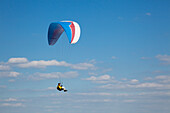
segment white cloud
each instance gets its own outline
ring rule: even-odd
[[[119,93],[117,94],[113,94],[116,96],[122,96],[126,97],[127,96],[131,96],[133,94],[125,93]]]
[[[41,92],[48,91],[52,91],[56,90],[56,87],[47,87],[49,88],[41,89],[34,89],[30,91],[37,92]],[[38,78],[37,79],[38,81]]]
[[[112,56],[112,59],[117,59],[117,57],[116,56]]]
[[[126,85],[125,84],[121,85],[123,84],[108,84],[104,85],[98,87],[100,88],[109,89],[119,89],[126,88]]]
[[[169,79],[170,77],[170,76],[160,75],[161,76],[157,76],[154,78],[159,79]]]
[[[16,72],[9,72],[9,75],[7,76],[12,77],[16,77],[20,75],[20,73]]]
[[[2,103],[0,106],[7,107],[23,107],[25,106],[21,103]]]
[[[111,79],[110,75],[101,75],[103,76],[95,77],[97,76],[92,76],[88,78],[84,78],[83,80],[98,81],[109,80]]]
[[[0,101],[7,102],[19,102],[24,101],[26,100],[13,98],[8,98],[6,99],[1,99]]]
[[[112,84],[108,84],[100,86],[99,87],[99,88],[112,89],[122,89],[133,88],[137,88],[137,89],[141,88],[146,89],[150,88],[159,89],[170,89],[170,84],[164,84],[156,83],[150,82],[152,83],[142,83],[134,84],[124,83]]]
[[[156,58],[161,61],[165,64],[170,64],[170,56],[168,55],[157,55]]]
[[[140,83],[142,84],[132,85],[128,87],[141,88],[159,88],[164,86],[162,84],[154,83]]]
[[[33,61],[25,63],[19,64],[18,63],[18,67],[24,68],[28,68],[32,67],[37,68],[45,68],[47,66],[67,66],[65,67],[69,66],[69,64],[63,61],[59,62],[55,60],[43,61],[45,60],[41,60],[39,61]]]
[[[93,80],[93,81],[97,79],[97,77],[93,76],[91,76],[91,77],[83,79],[84,80]]]
[[[88,75],[94,75],[95,76],[99,74],[93,72],[89,72]]]
[[[168,91],[155,91],[151,92],[142,92],[137,95],[141,95],[154,96],[170,96],[170,92]]]
[[[97,62],[95,61],[97,60],[93,59],[88,62],[94,64]]]
[[[21,74],[19,72],[0,72],[0,77],[17,77]]]
[[[102,83],[106,85],[97,86],[99,87],[97,88],[110,89],[124,89],[128,88],[130,89],[134,88],[139,89],[147,89],[151,88],[158,89],[170,89],[170,76],[165,75],[157,76],[154,78],[148,77],[143,80],[150,80],[150,82],[142,81],[140,83],[138,79],[133,79],[129,80],[125,78],[123,79],[117,80],[113,77],[112,77],[109,75],[103,75],[101,76],[90,76],[92,77],[81,79],[83,80],[87,80],[97,83]]]
[[[18,64],[17,66],[21,68],[31,68],[29,67],[37,68],[46,68],[48,66],[58,66],[69,67],[73,69],[81,70],[94,69],[95,69],[95,68],[94,64],[86,63],[72,64],[70,64],[64,61],[58,62],[60,61],[53,60],[43,61],[45,60],[42,60],[38,61],[33,61],[25,63]]]
[[[4,65],[0,65],[0,70],[10,70],[10,66]]]
[[[112,102],[112,100],[110,99],[80,99],[78,100],[74,100],[77,102],[95,102],[93,103],[100,102]]]
[[[161,76],[156,76],[155,79],[156,79],[163,83],[170,83],[170,76],[164,75],[159,75]]]
[[[3,100],[9,102],[16,101],[18,100],[16,98],[10,98]]]
[[[45,61],[45,60],[32,61],[28,61],[28,59],[26,58],[10,58],[7,63],[4,64],[6,65],[0,65],[0,70],[9,70],[11,66],[12,67],[27,68],[45,68],[49,66],[53,66],[68,67],[72,69],[83,70],[88,70],[86,69],[94,70],[97,68],[95,67],[93,62],[95,61],[91,61],[88,63],[84,62],[86,63],[82,63],[74,64],[68,63],[64,61],[50,60]]]
[[[77,64],[69,64],[69,67],[73,69],[84,70],[90,69],[89,68],[94,70],[95,68],[93,64],[87,63],[81,63]]]
[[[27,58],[10,58],[8,61],[8,63],[23,63],[28,62]]]
[[[103,96],[109,96],[113,94],[110,93],[100,92],[98,93],[76,93],[77,95],[81,95],[94,96],[98,96],[96,95]]]
[[[133,79],[129,82],[134,83],[140,82],[136,79]]]
[[[147,12],[149,13],[146,13],[147,16],[151,16],[151,13]]]
[[[119,81],[116,81],[114,77],[109,76],[111,75],[104,74],[106,75],[96,76],[92,76],[88,78],[84,78],[81,80],[87,80],[97,83],[102,83],[100,84],[109,83],[114,83]]]
[[[170,83],[170,76],[168,75],[158,75],[160,76],[153,77],[149,77],[145,78],[145,80],[156,81],[160,83],[164,83],[165,84]]]
[[[74,71],[69,71],[71,72],[67,72],[63,73],[59,72],[45,73],[37,73],[33,74],[30,78],[35,80],[50,79],[65,78],[74,78],[78,76],[79,75],[78,72]]]
[[[47,90],[55,90],[57,88],[55,87],[48,87]]]
[[[151,58],[148,57],[141,57],[142,60],[147,60]]]
[[[99,80],[110,80],[111,76],[110,78],[110,75],[104,75],[100,76],[96,79]]]

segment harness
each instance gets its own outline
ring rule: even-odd
[[[64,89],[60,86],[57,86],[57,89],[60,91]]]

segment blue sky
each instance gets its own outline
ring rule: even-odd
[[[154,0],[85,0],[87,1],[79,0],[1,0],[0,3],[0,112],[7,113],[28,113],[32,112],[37,113],[97,113],[148,113],[170,113],[170,96],[170,6],[170,1]],[[49,24],[52,22],[62,21],[63,20],[72,20],[78,22],[81,28],[81,33],[80,40],[74,46],[69,43],[65,32],[54,46],[48,46],[47,35]],[[62,82],[64,86],[68,89],[68,93],[59,92],[55,89],[57,82]]]

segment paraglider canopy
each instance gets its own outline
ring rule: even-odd
[[[80,34],[80,28],[78,24],[79,23],[77,23],[73,21],[62,21],[60,22],[55,22],[50,24],[48,31],[48,44],[50,45],[54,45],[60,37],[63,32],[65,31],[69,40],[69,43],[73,44],[77,42],[79,40]]]

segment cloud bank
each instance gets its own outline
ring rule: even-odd
[[[68,63],[64,61],[50,60],[44,61],[46,60],[32,61],[28,61],[28,59],[26,58],[10,58],[6,64],[8,64],[7,66],[1,65],[0,66],[0,70],[5,69],[10,69],[9,65],[10,66],[12,66],[22,68],[45,68],[49,66],[68,67],[72,69],[83,70],[91,69],[91,70],[95,69],[95,68],[94,64],[90,63],[82,63],[74,64]]]
[[[169,66],[170,62],[170,56],[168,55],[158,55],[155,57],[159,60],[164,64],[168,64]]]
[[[74,78],[78,76],[79,75],[78,72],[74,71],[69,71],[71,72],[65,72],[63,73],[59,72],[45,73],[38,73],[40,72],[36,73],[34,73],[31,77],[30,75],[30,79],[36,80],[51,79],[66,78]]]

